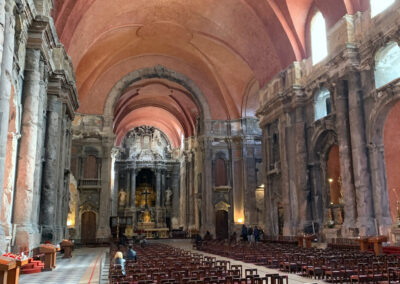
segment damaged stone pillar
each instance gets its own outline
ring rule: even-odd
[[[348,96],[349,106],[349,118],[351,138],[352,155],[353,165],[354,180],[357,202],[357,214],[358,212],[357,226],[359,229],[360,236],[368,236],[376,234],[373,201],[371,182],[369,167],[369,162],[367,154],[364,117],[363,116],[363,94],[361,82],[360,73],[356,71],[353,71],[348,74],[349,90]]]
[[[5,168],[6,149],[9,119],[9,115],[12,80],[12,75],[14,54],[15,20],[13,14],[13,1],[7,1],[7,6],[4,0],[0,2],[0,42],[3,41],[2,46],[3,51],[1,64],[0,87],[0,167],[0,195],[4,200],[3,192],[3,188]],[[5,251],[5,234],[2,222],[4,218],[0,218],[0,254]],[[0,214],[4,217],[3,210],[11,210],[8,208],[2,208],[2,201],[0,201]]]
[[[22,116],[22,134],[18,158],[18,174],[16,184],[14,215],[13,221],[17,226],[15,244],[15,250],[25,249],[31,249],[40,242],[40,236],[37,224],[31,223],[31,218],[34,208],[32,208],[35,191],[34,187],[37,143],[38,139],[39,115],[40,91],[41,71],[43,71],[43,64],[40,60],[40,51],[35,49],[27,49],[26,55],[25,76],[23,91],[23,104],[24,110]]]
[[[307,156],[306,137],[305,132],[304,109],[303,104],[304,96],[302,91],[298,91],[296,94],[296,100],[297,106],[295,112],[295,116],[296,120],[295,125],[295,140],[296,161],[295,159],[296,167],[296,184],[298,200],[298,214],[295,218],[300,222],[299,227],[300,230],[311,224],[312,216],[312,204],[309,203],[309,195],[310,195],[308,183],[307,163],[308,165]]]
[[[60,151],[61,124],[60,121],[62,118],[62,103],[58,97],[52,95],[48,97],[47,117],[46,150],[46,154],[43,181],[43,185],[41,194],[40,211],[40,223],[42,227],[42,241],[51,241],[55,240],[55,230],[54,226],[56,221],[56,216],[57,204],[56,200],[59,186],[59,181],[62,177],[60,171],[58,170],[60,165],[60,159],[59,155]]]
[[[110,202],[111,196],[111,187],[110,189],[111,181],[111,153],[113,145],[112,139],[107,137],[104,142],[103,149],[103,154],[101,162],[101,176],[100,174],[101,184],[100,202],[99,213],[100,217],[99,222],[99,226],[95,236],[98,238],[109,238],[111,234],[109,225],[109,221],[111,212],[111,206]]]
[[[354,228],[356,228],[356,219],[357,215],[356,208],[357,208],[356,203],[352,169],[352,162],[349,132],[348,107],[347,92],[348,94],[347,85],[347,81],[341,80],[336,83],[336,95],[334,100],[336,109],[336,128],[338,140],[340,163],[342,185],[344,200],[344,221],[342,227],[342,236],[346,237],[350,237],[354,236]]]

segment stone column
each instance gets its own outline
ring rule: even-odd
[[[135,204],[136,186],[136,178],[137,174],[136,169],[132,169],[130,175],[131,175],[130,192],[131,192],[130,199],[130,206],[133,208],[135,208]]]
[[[375,212],[375,216],[377,220],[378,230],[378,235],[389,235],[389,231],[392,223],[392,219],[390,213],[388,190],[387,186],[386,175],[385,177],[386,170],[384,148],[383,144],[379,145],[372,144],[368,145],[369,154],[371,161],[371,171],[373,186],[374,202]]]
[[[56,198],[60,178],[59,165],[60,160],[59,157],[61,129],[60,128],[60,121],[62,118],[62,102],[55,96],[49,96],[48,101],[48,114],[46,140],[46,154],[43,179],[43,185],[41,194],[40,217],[40,223],[42,226],[42,240],[44,241],[48,240],[53,242],[54,236],[54,227],[57,207]]]
[[[356,208],[357,208],[355,194],[354,184],[352,170],[352,161],[350,141],[349,132],[350,134],[349,125],[348,114],[347,81],[341,80],[336,83],[335,109],[336,107],[336,129],[338,140],[340,163],[342,185],[344,200],[344,222],[342,226],[342,236],[352,237],[354,232],[350,231],[356,227],[356,219],[357,215]]]
[[[161,170],[157,169],[156,170],[156,207],[160,207],[161,205]]]
[[[296,158],[295,162],[296,166],[296,185],[298,200],[298,213],[296,219],[300,222],[299,229],[303,229],[305,226],[310,224],[312,219],[312,206],[308,202],[308,195],[310,194],[307,180],[307,163],[308,165],[307,156],[307,152],[305,130],[304,112],[304,108],[302,102],[303,92],[296,94],[299,104],[296,108],[295,113],[296,121],[294,126],[295,128],[295,144]]]
[[[161,181],[161,186],[160,203],[163,208],[165,204],[165,198],[166,182],[166,171],[164,170],[162,170]]]
[[[111,176],[111,157],[112,143],[110,138],[106,137],[103,145],[103,152],[101,166],[101,174],[100,178],[101,182],[100,203],[99,212],[99,226],[96,233],[96,238],[109,238],[111,234],[109,225],[109,221],[111,210],[110,200],[111,196],[111,190],[110,186]]]
[[[119,171],[118,167],[114,164],[114,186],[112,200],[112,216],[117,216],[118,214],[118,205],[119,199],[118,201],[119,185]]]
[[[369,167],[369,162],[367,154],[364,117],[363,116],[363,93],[361,83],[360,73],[356,71],[348,73],[349,85],[349,92],[348,96],[349,104],[349,117],[352,153],[354,179],[357,202],[357,211],[358,215],[357,224],[361,236],[375,235],[377,233],[375,229],[373,199]]]
[[[26,53],[25,76],[23,91],[23,104],[24,110],[22,116],[22,134],[18,158],[18,173],[16,185],[14,215],[13,222],[17,225],[15,245],[15,250],[24,249],[30,249],[39,244],[40,240],[39,232],[36,224],[31,224],[31,216],[33,212],[32,203],[35,189],[34,186],[36,155],[37,139],[39,120],[40,84],[41,77],[40,68],[40,51],[33,49],[27,49]]]
[[[58,191],[57,198],[56,223],[56,237],[55,241],[58,242],[63,238],[64,232],[65,221],[63,219],[63,215],[62,213],[64,204],[65,194],[66,194],[65,189],[65,154],[66,132],[66,105],[62,103],[62,114],[60,118],[60,129],[61,133],[59,139],[60,146],[59,149],[59,154],[58,154],[60,158],[58,170],[59,172]]]
[[[3,200],[3,187],[5,168],[6,149],[9,119],[9,115],[11,91],[13,66],[14,52],[15,22],[13,14],[13,1],[7,1],[7,5],[4,5],[6,1],[2,0],[0,3],[0,42],[4,40],[2,47],[3,51],[1,60],[0,91],[0,169],[0,195]],[[5,243],[3,243],[5,236],[4,230],[0,219],[0,253],[4,252]],[[2,214],[2,200],[0,203],[0,214]]]
[[[127,198],[129,198],[125,203],[125,207],[129,207],[130,205],[131,195],[132,195],[130,183],[131,183],[131,173],[129,169],[126,169],[126,189],[125,189],[127,194]]]
[[[174,166],[174,168],[171,177],[171,185],[173,194],[172,197],[172,202],[171,223],[171,228],[176,229],[180,228],[179,227],[179,221],[178,219],[181,214],[180,213],[179,203],[180,197],[180,181],[179,166]]]
[[[1,144],[0,150],[0,196],[2,196],[3,190],[4,168],[5,164],[6,149],[9,119],[9,115],[11,91],[13,67],[15,27],[15,21],[12,10],[14,5],[6,5],[4,8],[5,2],[4,0],[0,2],[0,40],[5,40],[2,44],[3,51],[0,56],[1,62],[0,89],[0,146]],[[0,213],[1,211],[1,201],[0,203]],[[0,225],[0,230],[2,229]]]

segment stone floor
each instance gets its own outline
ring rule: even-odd
[[[256,268],[259,275],[264,275],[268,273],[278,273],[283,274],[283,273],[273,269],[269,269],[265,267],[247,263],[220,256],[202,252],[193,249],[190,240],[167,240],[163,241],[157,241],[159,242],[163,242],[167,243],[172,246],[177,247],[188,250],[205,255],[210,256],[215,256],[219,260],[229,260],[233,264],[238,264],[242,265],[243,269]],[[328,283],[323,281],[314,279],[306,278],[293,274],[288,274],[289,284],[310,283]]]
[[[87,248],[75,249],[72,254],[72,258],[68,259],[62,259],[61,256],[57,257],[56,263],[57,267],[52,271],[44,272],[36,274],[21,275],[19,283],[22,284],[75,284],[79,283],[96,284],[100,283],[100,275],[102,263],[104,263],[106,256],[107,248],[100,247],[96,248]]]
[[[109,260],[108,249],[106,248],[82,248],[73,251],[73,257],[70,259],[57,258],[57,268],[50,272],[44,272],[37,274],[25,275],[21,275],[20,280],[20,284],[75,284],[79,283],[98,284],[107,283],[106,279],[108,279]],[[192,245],[190,240],[156,240],[159,242],[165,243],[175,247],[177,247],[210,256],[215,256],[221,260],[230,260],[232,264],[241,264],[243,269],[252,268],[257,268],[259,275],[262,275],[268,273],[280,273],[276,270],[270,269],[264,267],[246,263],[223,257],[193,250]],[[301,277],[293,274],[289,274],[289,284],[310,283],[325,283],[327,282]]]

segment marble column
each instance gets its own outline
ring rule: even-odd
[[[23,91],[23,104],[24,110],[22,116],[22,134],[18,158],[18,174],[16,184],[14,215],[13,222],[17,225],[15,242],[16,250],[23,249],[31,249],[40,242],[40,236],[37,225],[31,222],[31,218],[34,208],[32,208],[35,191],[34,184],[35,174],[37,139],[39,120],[40,86],[41,74],[40,51],[35,49],[27,49],[26,53],[25,76]]]
[[[343,80],[339,80],[336,85],[335,99],[336,117],[336,129],[338,140],[342,187],[344,199],[344,221],[342,227],[342,236],[352,237],[354,233],[353,229],[356,227],[356,219],[357,215],[356,208],[357,208],[355,194],[352,170],[352,161],[349,131],[348,107],[347,88],[347,81]]]
[[[46,140],[46,153],[43,184],[41,195],[40,218],[40,223],[42,226],[42,240],[44,241],[48,240],[53,242],[54,234],[54,228],[56,213],[56,197],[60,178],[58,169],[60,161],[59,157],[61,128],[60,127],[60,121],[62,118],[62,102],[55,96],[48,96],[48,105],[47,109],[48,113]]]
[[[160,207],[161,205],[161,170],[157,169],[156,170],[156,207]]]
[[[130,206],[133,208],[135,208],[135,204],[136,188],[136,178],[137,174],[136,169],[132,169],[130,175],[131,175],[130,190]]]
[[[349,111],[349,120],[350,126],[352,154],[353,166],[354,180],[357,202],[357,211],[358,215],[357,224],[361,236],[375,235],[377,233],[375,229],[373,199],[369,166],[369,162],[367,154],[364,117],[363,114],[363,94],[361,82],[360,73],[356,71],[348,73],[349,91],[348,97]]]
[[[2,0],[0,3],[0,42],[3,40],[2,50],[3,48],[2,56],[0,82],[0,157],[0,196],[3,196],[3,184],[4,180],[6,151],[7,139],[9,119],[9,115],[11,91],[12,80],[11,75],[12,75],[14,54],[15,22],[13,14],[13,8],[12,1],[6,1]],[[4,252],[4,245],[3,240],[5,240],[5,234],[0,218],[0,253]],[[2,214],[2,201],[0,201],[0,214]]]

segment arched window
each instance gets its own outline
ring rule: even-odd
[[[322,88],[316,92],[315,97],[314,105],[315,111],[315,121],[320,119],[326,116],[331,113],[331,105],[330,94],[329,90],[325,88]]]
[[[90,155],[86,157],[86,158],[84,166],[84,178],[89,179],[94,179],[98,178],[98,169],[97,160],[96,156],[92,155]]]
[[[215,186],[224,186],[228,185],[227,176],[226,163],[224,159],[220,158],[218,158],[215,163]]]
[[[311,45],[312,57],[313,65],[323,60],[328,54],[327,46],[327,42],[326,27],[325,20],[321,12],[317,12],[312,19],[311,24]]]
[[[381,48],[375,55],[375,87],[379,88],[400,77],[400,48],[396,42],[389,42],[386,46]]]
[[[374,17],[379,14],[385,10],[395,2],[395,0],[370,0],[371,12],[371,17]]]

